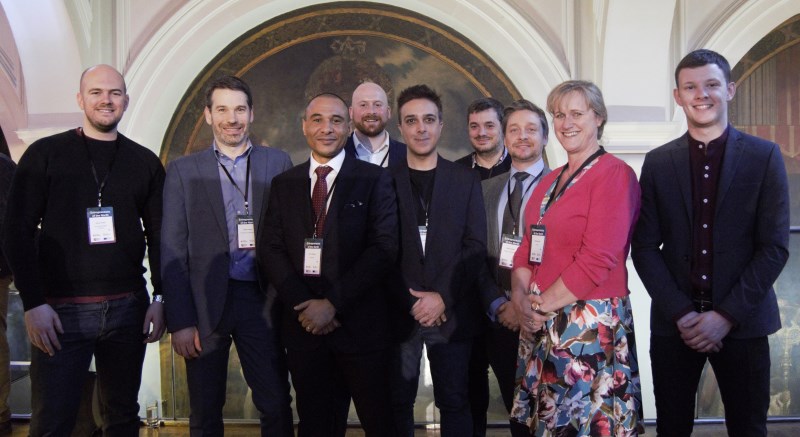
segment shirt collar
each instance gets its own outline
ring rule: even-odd
[[[687,132],[688,141],[689,145],[692,150],[697,150],[699,145],[705,145],[708,152],[712,152],[718,148],[724,147],[727,141],[729,135],[730,127],[730,123],[722,133],[719,137],[711,141],[707,145],[693,138],[690,133]]]
[[[384,140],[380,147],[373,152],[370,147],[365,146],[359,139],[354,130],[352,134],[353,140],[358,157],[359,156],[368,156],[374,154],[382,153],[384,151],[389,147],[390,142],[389,135],[388,131],[384,130]]]
[[[314,159],[312,154],[310,158],[309,175],[310,178],[314,174],[317,167],[325,165],[330,167],[333,169],[333,173],[338,174],[344,162],[345,156],[344,148],[342,148],[337,155],[326,163],[322,164],[318,162]]]
[[[234,159],[229,158],[229,157],[221,152],[218,147],[215,140],[212,143],[212,147],[218,160],[224,160],[235,161],[242,158],[246,158],[250,153],[252,149],[252,144],[248,138],[246,147],[243,153],[238,156]]]
[[[517,173],[521,171],[525,171],[526,172],[533,177],[536,177],[544,168],[544,162],[541,158],[534,163],[523,170],[517,170],[513,165],[513,161],[509,173],[509,177],[513,177]]]

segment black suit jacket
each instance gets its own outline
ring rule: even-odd
[[[780,319],[773,284],[788,259],[789,206],[787,177],[780,150],[776,144],[739,132],[731,126],[722,164],[713,227],[713,256],[712,297],[714,308],[723,310],[737,321],[729,335],[734,338],[751,338],[772,334],[780,328]],[[690,264],[692,247],[692,199],[688,136],[685,135],[648,153],[645,158],[640,179],[642,191],[642,206],[632,242],[632,258],[638,273],[653,300],[651,308],[651,332],[656,335],[678,335],[674,318],[691,304]]]
[[[486,256],[486,223],[480,182],[477,173],[439,157],[436,169],[433,192],[429,209],[429,223],[424,256],[417,224],[417,206],[419,199],[412,194],[409,169],[407,165],[389,168],[395,183],[400,219],[401,248],[400,263],[400,275],[393,290],[392,314],[397,336],[402,340],[411,334],[417,323],[409,313],[416,298],[410,295],[409,288],[421,291],[436,291],[441,295],[445,304],[447,321],[438,328],[445,338],[456,339],[467,338],[475,334],[477,326],[476,320],[478,301],[475,283]]]
[[[394,140],[390,135],[389,152],[387,167],[399,165],[404,165],[406,162],[407,147],[404,143]],[[353,136],[351,133],[345,145],[345,152],[350,156],[357,158],[357,157]]]
[[[257,244],[259,265],[284,302],[283,335],[285,345],[290,349],[310,350],[326,344],[335,351],[350,352],[380,349],[387,345],[389,328],[386,292],[381,285],[386,273],[396,261],[398,246],[398,230],[396,201],[389,174],[383,168],[360,161],[348,155],[337,177],[326,218],[323,240],[321,277],[303,276],[304,240],[313,235],[313,214],[310,195],[309,160],[273,179],[264,229]],[[336,307],[336,317],[343,325],[328,335],[320,336],[307,333],[297,320],[298,313],[292,308],[305,300],[326,298]]]

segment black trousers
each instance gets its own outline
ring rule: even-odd
[[[515,384],[519,334],[487,320],[485,328],[482,333],[474,338],[469,370],[469,394],[473,423],[473,437],[485,437],[487,428],[487,414],[490,398],[488,371],[490,365],[495,375],[506,410],[510,413],[513,403]]]
[[[389,384],[389,350],[382,350],[359,353],[348,353],[336,352],[323,344],[319,348],[309,351],[288,349],[287,354],[289,369],[296,395],[296,407],[299,418],[298,437],[327,437],[344,435],[347,417],[347,412],[351,395],[362,427],[366,435],[375,437],[392,436],[394,432]]]
[[[247,282],[230,280],[228,290],[228,296],[222,320],[215,331],[201,340],[203,350],[199,358],[185,360],[190,400],[190,435],[204,437],[224,435],[223,408],[226,401],[226,393],[229,353],[232,341],[236,346],[243,375],[252,392],[252,400],[260,415],[261,436],[285,437],[293,435],[293,427],[288,376],[283,346],[279,344],[274,318],[277,311],[255,282]]]
[[[710,363],[716,377],[725,411],[726,426],[729,436],[767,436],[766,420],[769,403],[770,379],[770,363],[769,346],[767,337],[744,339],[725,338],[720,352],[708,354],[699,353],[688,347],[679,336],[652,336],[650,350],[652,365],[657,418],[657,435],[662,436],[691,436],[696,405],[695,401],[699,380],[706,361]]]

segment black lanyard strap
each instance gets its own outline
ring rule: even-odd
[[[563,195],[566,189],[577,175],[581,173],[582,170],[598,157],[606,153],[606,152],[601,145],[598,150],[589,157],[571,175],[560,189],[556,195],[551,195],[545,207],[544,212],[546,212],[555,200]],[[566,170],[568,165],[565,165],[558,176],[555,183],[555,187],[558,186],[562,176]]]
[[[425,215],[425,226],[427,227],[429,223],[429,218],[430,198],[426,203],[424,196],[422,188],[418,186],[412,179],[411,182],[413,187],[416,189],[420,204],[422,208]],[[423,187],[424,189],[428,187]],[[430,182],[433,183],[433,181]]]
[[[384,167],[384,165],[386,162],[388,158],[389,154],[389,149],[387,146],[387,150],[386,153],[383,158],[380,164],[379,165],[380,167]]]
[[[114,143],[116,145],[110,161],[108,169],[105,176],[102,181],[99,181],[96,169],[90,150],[86,134],[83,129],[79,128],[80,135],[83,141],[91,167],[92,172],[97,188],[97,195],[98,207],[102,207],[102,193],[114,164],[119,147],[119,135],[118,133]]]
[[[234,179],[223,163],[217,158],[220,165],[225,174],[236,189],[244,198],[245,212],[249,216],[249,191],[250,169],[250,162],[251,164],[250,156],[250,152],[248,152],[246,169],[245,188],[244,193]]]

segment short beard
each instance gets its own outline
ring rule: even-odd
[[[369,137],[375,137],[382,133],[385,130],[386,124],[381,121],[375,129],[367,129],[363,123],[359,122],[355,122],[354,125],[356,129],[363,134]]]
[[[89,124],[96,130],[103,133],[107,133],[115,131],[119,123],[119,119],[111,124],[108,125],[98,124],[91,120],[89,120]]]

